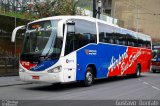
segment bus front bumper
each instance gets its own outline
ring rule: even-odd
[[[19,72],[20,79],[23,81],[28,82],[34,82],[32,83],[37,82],[43,82],[52,83],[56,83],[63,82],[63,80],[61,76],[61,73],[52,73],[42,72],[44,73],[38,72]]]

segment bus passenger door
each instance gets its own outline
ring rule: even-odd
[[[65,49],[64,56],[65,54],[64,58],[63,63],[64,61],[64,66],[63,64],[64,70],[63,74],[64,80],[65,82],[74,81],[75,81],[76,77],[75,79],[76,75],[76,52],[74,52],[75,50],[75,25],[74,21],[67,21],[66,25],[64,26],[66,26],[65,30],[66,40],[65,45]]]

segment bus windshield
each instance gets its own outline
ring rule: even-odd
[[[59,20],[53,20],[51,21],[43,21],[29,24],[25,36],[24,43],[21,56],[21,60],[33,60],[35,56],[37,60],[38,57],[46,57],[59,58],[61,51],[62,43],[62,39],[58,38],[57,35],[57,25]]]

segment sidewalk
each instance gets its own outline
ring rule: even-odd
[[[0,77],[0,87],[8,86],[19,85],[28,84],[32,84],[30,83],[21,81],[19,77],[20,76],[10,76],[8,77]]]

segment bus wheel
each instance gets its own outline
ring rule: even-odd
[[[135,77],[140,77],[141,75],[141,69],[140,65],[137,65],[136,70]]]
[[[85,87],[90,86],[92,85],[94,80],[93,69],[90,67],[88,67],[86,71],[84,82],[83,81],[84,86],[87,86]]]

